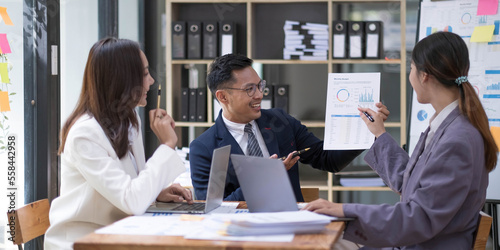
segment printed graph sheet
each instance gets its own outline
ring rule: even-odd
[[[376,110],[375,103],[379,102],[380,92],[380,73],[330,73],[328,79],[327,104],[326,109],[324,150],[331,150],[369,149],[374,141],[374,136],[368,129],[366,125],[359,115],[358,106],[371,108],[372,110]]]
[[[419,30],[419,40],[420,40],[435,32],[444,31],[452,32],[462,37],[467,45],[470,59],[470,67],[468,75],[469,80],[479,97],[488,117],[490,127],[500,127],[500,60],[497,59],[500,57],[500,11],[493,15],[477,15],[478,7],[478,0],[463,0],[461,1],[430,1],[421,3],[421,11]],[[409,152],[411,154],[417,143],[421,133],[429,126],[429,120],[435,112],[430,104],[422,104],[418,103],[415,92],[413,92],[411,119],[410,129]],[[494,26],[490,42],[471,42],[471,38],[473,33],[476,28],[486,26]]]

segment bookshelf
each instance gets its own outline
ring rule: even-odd
[[[200,74],[204,76],[212,60],[171,59],[172,21],[184,20],[197,21],[220,20],[230,20],[237,23],[236,46],[237,53],[246,55],[269,71],[279,72],[277,79],[284,81],[290,85],[290,95],[289,113],[300,121],[314,132],[324,130],[325,125],[324,120],[326,97],[327,74],[335,72],[361,72],[365,69],[372,72],[379,71],[386,66],[392,68],[392,73],[382,72],[381,100],[386,104],[391,112],[389,119],[385,124],[391,134],[396,138],[400,138],[400,145],[406,144],[406,93],[407,79],[405,34],[406,24],[406,0],[315,0],[309,1],[301,0],[234,0],[230,1],[186,0],[166,0],[166,101],[166,110],[173,116],[179,133],[186,132],[181,128],[189,128],[191,132],[196,128],[195,137],[214,124],[212,93],[207,89],[207,122],[180,122],[180,108],[181,70],[184,64],[194,64],[204,69]],[[395,16],[394,21],[399,27],[399,47],[395,50],[396,56],[390,59],[332,59],[332,21],[339,19],[353,21],[366,21],[365,16],[350,16],[344,12],[354,11],[368,5],[372,12],[379,10]],[[315,61],[282,60],[284,35],[283,28],[284,20],[294,20],[318,23],[329,23],[329,60]],[[334,174],[324,172],[324,176],[319,179],[301,179],[301,186],[305,188],[319,188],[321,192],[326,192],[328,200],[332,201],[334,191],[388,191],[389,187],[345,187],[334,185]],[[310,95],[320,97],[311,102],[304,101],[296,102],[292,91],[301,92],[300,86],[307,80],[307,90]],[[305,72],[303,76],[293,77],[287,75],[297,70]],[[186,142],[180,141],[178,146],[188,146]],[[384,86],[389,77],[392,83]],[[267,75],[262,77],[272,84]],[[319,112],[310,112],[310,110],[320,110]],[[315,71],[308,75],[308,71]],[[304,115],[311,113],[315,115]]]

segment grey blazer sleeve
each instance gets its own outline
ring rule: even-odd
[[[364,159],[368,164],[372,168],[376,171],[385,183],[394,191],[401,194],[401,190],[404,172],[409,159],[408,153],[402,149],[396,141],[392,138],[390,134],[386,132],[377,138],[371,148],[367,153]]]
[[[345,216],[358,218],[348,224],[343,238],[366,245],[377,247],[422,245],[419,247],[438,249],[445,243],[449,249],[462,249],[472,241],[472,235],[477,223],[477,214],[484,201],[484,182],[487,186],[487,174],[484,165],[484,154],[482,138],[477,131],[469,128],[462,129],[464,124],[460,124],[445,132],[440,138],[434,138],[436,141],[431,149],[423,152],[414,168],[407,182],[400,184],[402,192],[402,200],[394,205],[377,205],[343,204]],[[394,179],[401,174],[390,175],[392,166],[399,172],[400,166],[407,158],[400,160],[400,151],[389,145],[388,138],[380,136],[371,152],[374,166],[389,179]]]

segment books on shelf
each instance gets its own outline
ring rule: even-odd
[[[285,22],[284,29],[289,30],[327,30],[328,32],[328,24],[320,24],[316,23],[304,22],[287,20]]]
[[[328,40],[317,40],[305,39],[301,39],[299,40],[285,40],[285,46],[290,45],[317,45],[328,46]]]
[[[315,50],[303,49],[293,50],[285,48],[283,51],[283,58],[287,60],[291,59],[306,60],[327,60],[327,58],[328,54],[326,50]]]
[[[328,45],[314,45],[296,44],[290,44],[284,47],[287,49],[294,50],[295,50],[299,51],[305,49],[319,50],[328,51]]]
[[[328,35],[326,34],[291,34],[286,36],[288,41],[299,40],[305,40],[303,39],[312,40],[323,40],[328,39]]]
[[[323,50],[309,49],[298,49],[294,50],[286,48],[283,50],[283,54],[286,55],[300,55],[319,56],[325,56],[327,55],[327,51]]]
[[[284,26],[283,26],[285,37],[283,53],[283,59],[288,60],[327,60],[328,58],[329,36],[327,24],[312,23],[286,20]]]
[[[320,35],[322,36],[327,35],[328,37],[328,31],[320,30],[290,30],[284,29],[284,34],[287,35],[294,35],[292,36],[299,35]]]

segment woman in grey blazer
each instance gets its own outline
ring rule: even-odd
[[[401,201],[393,205],[374,205],[330,203],[324,200],[316,200],[307,205],[304,209],[339,217],[352,217],[357,219],[348,223],[344,233],[345,239],[371,247],[399,247],[403,249],[471,249],[480,211],[485,201],[489,172],[496,166],[498,149],[490,132],[487,117],[478,97],[468,80],[469,62],[468,49],[462,38],[455,34],[447,32],[439,32],[422,39],[413,49],[410,77],[410,81],[420,103],[430,103],[437,113],[430,119],[430,126],[421,136],[411,158],[385,130],[380,114],[369,109],[359,109],[369,113],[376,121],[370,122],[361,112],[360,115],[377,139],[364,159],[375,170],[391,189],[401,195]]]

